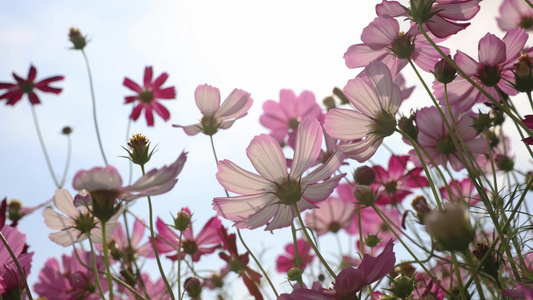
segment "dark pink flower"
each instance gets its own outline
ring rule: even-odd
[[[46,297],[47,299],[68,300],[86,299],[91,300],[101,299],[96,283],[96,278],[92,268],[87,268],[86,265],[93,266],[93,261],[91,252],[84,252],[81,250],[77,250],[80,262],[74,253],[70,256],[64,255],[62,257],[63,268],[61,268],[58,260],[54,258],[48,259],[40,273],[38,281],[34,286],[34,291],[41,297]],[[96,255],[96,261],[97,269],[103,273],[98,274],[104,293],[108,290],[107,282],[104,278],[103,272],[105,269],[103,257]]]
[[[479,41],[478,50],[478,62],[466,54],[460,51],[454,56],[455,63],[473,80],[493,97],[498,100],[501,98],[498,89],[509,95],[515,95],[519,92],[513,87],[514,79],[514,63],[516,63],[528,39],[528,35],[522,28],[509,30],[502,40],[492,34],[488,33]],[[489,101],[487,97],[460,75],[455,80],[447,85],[448,96],[450,105],[457,111],[465,111],[470,109],[474,104]],[[442,106],[446,106],[446,99],[444,91],[444,85],[435,80],[433,86],[435,95],[440,102]]]
[[[263,104],[264,113],[260,117],[260,124],[271,130],[270,134],[279,144],[287,142],[287,135],[294,135],[299,125],[303,120],[308,118],[317,119],[321,113],[321,109],[317,103],[314,94],[309,91],[303,91],[298,97],[292,90],[286,89],[282,89],[280,92],[280,101],[268,100]]]
[[[228,197],[218,197],[213,200],[213,206],[220,216],[235,222],[235,227],[254,229],[267,224],[265,230],[271,230],[288,226],[292,223],[296,215],[294,204],[301,211],[317,207],[313,203],[323,201],[331,194],[344,174],[331,177],[341,164],[343,156],[337,151],[328,161],[308,174],[303,175],[311,166],[315,165],[321,149],[322,139],[322,129],[317,121],[312,119],[305,119],[297,129],[295,152],[293,161],[289,172],[284,154],[278,142],[268,135],[264,134],[255,137],[251,142],[247,150],[248,157],[257,171],[261,175],[254,174],[239,167],[227,160],[221,161],[218,165],[217,179],[225,189],[242,196]]]
[[[202,255],[213,253],[216,249],[221,247],[221,240],[218,232],[222,225],[220,220],[215,216],[208,221],[195,238],[192,224],[187,230],[183,231],[183,236],[181,240],[181,245],[182,251],[180,255],[182,260],[189,254],[195,262],[199,261]],[[177,234],[159,218],[156,220],[156,227],[158,231],[156,238],[157,249],[160,254],[165,253],[176,252],[176,254],[168,256],[167,257],[172,260],[178,260],[178,255],[177,251],[180,239],[178,234]],[[181,210],[187,212],[190,216],[190,212],[188,208]]]
[[[294,243],[289,243],[285,248],[286,252],[278,257],[276,261],[276,268],[278,272],[283,273],[287,273],[291,268],[297,267]],[[306,240],[302,239],[298,239],[297,242],[298,253],[300,258],[300,269],[303,271],[308,264],[312,262],[315,256],[310,253],[311,245]]]
[[[253,103],[253,100],[248,93],[243,90],[235,89],[232,92],[221,105],[220,102],[220,92],[218,88],[206,84],[198,86],[195,92],[195,101],[203,116],[200,123],[187,126],[173,125],[173,127],[183,128],[184,132],[188,135],[192,136],[202,132],[207,135],[213,135],[220,129],[227,129],[231,127],[236,120],[245,116]]]
[[[446,38],[468,27],[471,23],[463,22],[470,20],[477,14],[480,9],[479,4],[482,0],[436,0],[427,12],[429,14],[433,14],[423,25],[426,31],[430,31],[434,35],[439,38]],[[379,16],[402,17],[409,17],[408,13],[404,7],[397,1],[393,1],[383,0],[381,4],[376,5],[376,11]],[[425,0],[423,1],[416,1],[417,4],[423,6],[431,3],[432,1]],[[413,6],[409,9],[413,10]]]
[[[533,29],[533,10],[525,1],[521,0],[504,0],[500,6],[499,10],[500,16],[496,18],[500,29],[504,31],[508,31],[514,28],[522,28],[529,31]]]
[[[130,103],[139,100],[139,103],[134,108],[130,117],[135,121],[138,119],[143,109],[144,109],[148,127],[149,126],[154,126],[153,110],[166,121],[170,119],[170,112],[156,100],[161,99],[176,99],[176,92],[174,87],[161,88],[169,76],[166,72],[162,74],[153,81],[153,71],[151,66],[145,68],[143,83],[143,88],[136,83],[126,77],[122,84],[137,93],[137,95],[125,97],[125,103]]]
[[[9,299],[9,297],[5,298],[9,293],[15,295],[25,290],[25,279],[21,277],[20,273],[7,248],[2,244],[0,244],[0,296],[5,299]],[[4,226],[1,231],[20,265],[26,278],[30,273],[33,252],[29,253],[26,252],[27,248],[25,244],[26,240],[26,235],[19,232],[17,228],[9,226]]]
[[[253,270],[248,266],[249,260],[249,253],[247,252],[239,256],[236,244],[236,234],[228,234],[225,228],[221,226],[218,231],[222,242],[223,247],[229,254],[225,252],[220,252],[219,257],[229,264],[220,272],[224,275],[231,271],[237,273],[243,280],[251,295],[255,297],[255,300],[262,300],[263,298],[259,289],[259,285],[261,280],[261,275],[257,272]]]
[[[419,188],[427,186],[428,182],[426,178],[420,174],[423,170],[420,166],[407,171],[407,164],[409,160],[409,156],[400,156],[392,155],[389,161],[388,171],[379,165],[372,167],[376,174],[376,181],[370,186],[377,191],[378,197],[376,203],[381,204],[399,204],[408,195],[412,193],[411,189],[415,188]]]
[[[51,87],[50,84],[57,81],[63,80],[65,76],[55,76],[35,82],[37,71],[35,67],[31,64],[27,79],[24,79],[13,73],[16,83],[12,83],[0,82],[0,90],[7,90],[4,94],[0,95],[0,100],[7,99],[6,105],[14,105],[22,98],[24,94],[27,94],[31,104],[34,105],[40,103],[40,99],[35,92],[35,89],[45,92],[58,94],[63,90],[60,88]]]
[[[304,300],[323,299],[321,300],[336,299],[342,300],[347,299],[355,299],[358,291],[387,275],[394,267],[396,260],[395,254],[393,251],[394,244],[392,238],[387,244],[382,253],[375,257],[369,255],[365,255],[360,265],[356,268],[349,267],[342,270],[338,275],[332,289],[315,288],[313,289],[302,288],[296,289],[291,293],[290,297],[285,296],[280,299],[300,299]]]
[[[441,116],[436,107],[426,107],[419,110],[416,115],[416,120],[419,130],[418,137],[418,141],[421,147],[425,149],[427,153],[437,165],[446,165],[448,161],[455,171],[460,171],[465,167],[459,155],[460,150],[466,158],[466,151],[470,152],[474,157],[484,154],[488,154],[488,147],[485,138],[479,137],[476,131],[472,126],[472,113],[455,113],[454,117],[457,124],[458,133],[452,126],[452,130],[457,141],[459,141],[458,135],[462,136],[466,149],[457,149],[452,141],[451,134],[448,130]],[[416,166],[421,162],[413,149],[410,153]],[[444,114],[449,124],[453,124],[449,111],[445,109]],[[430,160],[426,158],[426,163],[430,163]]]
[[[533,115],[526,115],[522,121],[528,128],[533,129]],[[523,142],[530,145],[533,145],[533,137],[527,137],[521,140],[523,141]]]
[[[363,43],[350,46],[344,55],[345,62],[347,67],[352,68],[364,67],[373,61],[379,61],[384,63],[391,70],[392,74],[397,74],[408,62],[409,58],[423,70],[429,72],[442,56],[424,39],[418,36],[419,32],[415,25],[406,33],[400,31],[398,20],[388,17],[377,17],[362,31],[361,39]],[[440,47],[447,55],[450,51],[447,48]]]
[[[326,200],[317,204],[318,208],[313,210],[307,214],[306,213],[305,220],[306,226],[316,231],[318,236],[324,235],[329,232],[337,233],[341,229],[349,230],[353,215],[355,211],[355,205],[350,201],[344,198],[338,197],[331,197]]]

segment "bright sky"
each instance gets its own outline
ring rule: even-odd
[[[342,87],[360,71],[347,69],[342,56],[349,46],[358,42],[362,29],[375,17],[374,6],[381,1],[335,0],[325,1],[215,1],[107,1],[103,3],[87,1],[38,1],[22,0],[5,3],[0,13],[0,81],[13,81],[11,71],[25,78],[31,63],[38,69],[37,80],[62,74],[67,79],[54,85],[65,89],[61,95],[41,94],[42,105],[37,106],[36,110],[47,147],[57,174],[63,173],[67,148],[66,139],[60,133],[64,125],[72,126],[73,155],[66,187],[71,190],[72,178],[76,171],[103,165],[93,126],[90,94],[86,70],[81,53],[71,50],[67,35],[70,27],[77,27],[91,39],[86,51],[92,68],[96,94],[98,118],[107,157],[119,170],[127,184],[129,171],[127,161],[122,158],[130,107],[123,104],[125,96],[132,93],[121,84],[125,76],[141,83],[144,67],[153,65],[155,77],[164,71],[170,74],[166,86],[175,85],[179,98],[162,103],[171,111],[171,120],[166,123],[156,115],[155,128],[147,128],[143,118],[132,124],[131,132],[143,132],[159,149],[148,169],[173,162],[183,149],[189,150],[189,158],[176,187],[169,194],[154,198],[155,213],[170,222],[169,211],[175,213],[186,205],[194,212],[198,230],[213,213],[211,203],[213,197],[220,196],[224,193],[215,178],[216,168],[207,136],[188,137],[180,129],[172,128],[172,124],[188,125],[196,122],[201,116],[194,103],[194,89],[200,84],[207,83],[220,88],[223,100],[235,87],[250,92],[255,102],[247,117],[237,122],[232,129],[215,135],[218,158],[231,160],[248,169],[252,168],[245,156],[245,149],[254,135],[267,131],[258,124],[263,102],[268,99],[279,100],[279,89],[289,88],[298,93],[304,90],[313,90],[319,102],[331,93],[333,87]],[[25,98],[14,107],[0,106],[0,135],[3,141],[0,153],[0,197],[18,198],[26,205],[33,206],[51,198],[55,188],[48,172],[37,137],[28,100]],[[34,283],[45,259],[72,252],[48,240],[49,229],[45,226],[40,211],[21,221],[20,230],[27,234],[31,250],[35,252],[30,284]],[[261,233],[245,232],[256,251],[280,253],[288,240],[288,232]],[[146,219],[147,203],[139,200],[133,210]],[[476,56],[477,38],[468,44],[471,54]],[[267,268],[274,269],[273,258],[265,255]],[[494,1],[485,1],[490,9],[495,9]],[[133,178],[138,178],[141,171],[135,170]],[[487,25],[494,28],[495,20]],[[478,27],[486,30],[487,24]],[[277,278],[278,285],[284,278]]]

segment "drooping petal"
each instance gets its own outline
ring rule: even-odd
[[[172,125],[173,127],[182,128],[187,135],[192,136],[196,135],[201,132],[202,132],[202,127],[200,123],[196,123],[196,124],[185,126],[183,126],[175,124]]]

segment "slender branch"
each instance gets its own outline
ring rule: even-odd
[[[32,104],[31,109],[32,113],[36,130],[40,144],[44,154],[49,171],[55,184],[57,188],[61,188],[61,186],[55,175],[46,147],[41,133],[40,128],[38,121],[38,120],[34,106]]]

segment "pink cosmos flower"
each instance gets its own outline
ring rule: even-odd
[[[429,4],[432,6],[428,11],[429,14],[433,14],[423,25],[426,31],[430,31],[434,35],[439,38],[446,38],[468,27],[471,23],[461,23],[461,22],[470,20],[479,12],[480,8],[479,4],[482,0],[438,0],[434,1],[421,1],[415,2],[421,6]],[[405,8],[398,1],[393,1],[383,0],[381,4],[376,5],[376,11],[378,16],[403,17],[408,17],[409,15]],[[413,10],[413,6],[409,9]]]
[[[153,257],[153,250],[151,242],[140,245],[144,235],[145,229],[148,226],[136,218],[130,238],[126,234],[121,223],[108,240],[108,243],[113,245],[114,255],[118,255],[124,264],[131,266],[133,263],[132,259],[136,259],[140,256],[147,257]],[[102,251],[103,248],[101,244],[95,245],[98,250]]]
[[[407,172],[407,164],[409,160],[409,156],[400,156],[392,155],[389,162],[387,171],[379,165],[372,167],[376,174],[376,181],[370,185],[378,194],[377,204],[396,204],[401,203],[406,196],[412,193],[411,189],[415,188],[419,188],[427,186],[428,182],[426,178],[419,174],[424,170],[420,167],[414,168]]]
[[[376,257],[369,255],[365,255],[360,265],[356,268],[349,267],[342,270],[338,275],[332,289],[315,288],[311,289],[302,288],[296,289],[287,298],[287,294],[281,296],[285,297],[277,299],[291,299],[308,300],[319,299],[323,300],[332,299],[355,299],[358,291],[387,275],[394,267],[396,260],[395,253],[393,252],[394,242],[390,240],[382,252]]]
[[[397,74],[408,62],[409,58],[424,71],[430,71],[442,56],[423,38],[418,38],[419,32],[415,25],[406,33],[400,31],[398,20],[388,17],[377,17],[362,31],[361,39],[363,43],[350,46],[344,55],[345,63],[348,68],[366,67],[371,61],[380,61],[387,65],[393,74]],[[440,47],[447,55],[450,51],[447,48]]]
[[[87,268],[86,265],[93,266],[93,261],[91,252],[87,251],[77,250],[79,256],[81,261],[79,261],[74,253],[70,256],[62,255],[63,270],[56,258],[51,258],[46,261],[45,265],[39,274],[39,278],[33,289],[40,297],[44,297],[48,299],[65,300],[75,300],[79,299],[96,300],[101,299],[96,283],[96,278],[92,268]],[[97,269],[102,272],[99,276],[101,285],[104,292],[108,290],[107,282],[104,278],[103,274],[105,267],[103,257],[96,255],[96,261]]]
[[[463,156],[466,157],[466,151],[470,152],[474,157],[483,154],[487,154],[489,150],[485,139],[478,136],[476,131],[472,126],[472,113],[454,114],[459,132],[456,132],[452,124],[452,129],[453,133],[449,132],[436,107],[427,107],[419,110],[416,115],[416,122],[419,130],[418,139],[420,146],[424,148],[430,157],[434,160],[437,165],[445,165],[448,161],[456,172],[465,168],[457,151],[463,152]],[[466,149],[457,149],[452,141],[451,134],[455,135],[456,140],[459,141],[458,135],[460,135],[465,143]],[[416,166],[421,162],[413,149],[410,153]],[[448,123],[453,124],[448,110],[444,111]],[[429,159],[425,158],[427,163],[431,163]]]
[[[349,81],[344,88],[345,95],[357,111],[339,108],[330,110],[327,114],[324,127],[330,136],[346,142],[336,146],[337,150],[343,153],[350,158],[363,162],[373,156],[385,137],[390,136],[396,128],[396,122],[395,115],[402,101],[400,88],[393,83],[391,73],[385,64],[378,62],[372,62],[363,70],[368,77],[357,77]]]
[[[212,253],[217,249],[221,247],[221,240],[218,231],[222,224],[220,220],[216,217],[213,217],[207,222],[195,238],[193,231],[192,223],[188,229],[183,232],[183,236],[181,242],[181,259],[183,259],[189,254],[195,262],[199,261],[201,256]],[[158,231],[158,235],[156,237],[156,243],[159,254],[173,252],[177,253],[166,257],[174,261],[178,260],[179,235],[172,231],[159,217],[156,222],[156,227]],[[188,207],[181,210],[186,212],[190,215]]]
[[[461,198],[467,205],[472,206],[481,201],[479,197],[476,194],[476,190],[473,182],[468,178],[466,178],[460,181],[456,180],[452,180],[448,185],[451,193],[451,197],[450,195],[445,187],[441,187],[440,190],[442,197],[447,200],[454,202],[459,202]]]
[[[187,153],[183,151],[176,161],[169,166],[165,166],[160,169],[154,169],[148,172],[131,186],[122,187],[122,180],[120,175],[116,169],[110,165],[103,167],[96,167],[90,170],[82,170],[77,172],[73,181],[73,187],[77,190],[86,190],[90,193],[94,200],[95,195],[104,192],[108,192],[113,196],[109,199],[119,199],[125,201],[131,201],[141,197],[159,195],[167,192],[172,189],[178,180],[177,177],[181,171],[187,158]]]
[[[35,82],[37,71],[35,67],[31,64],[27,79],[23,79],[14,73],[12,74],[16,82],[16,84],[4,82],[0,82],[0,90],[7,90],[4,94],[0,95],[0,100],[7,99],[6,105],[14,105],[22,98],[24,94],[27,94],[31,104],[33,105],[41,103],[39,98],[33,89],[37,89],[43,92],[58,94],[63,90],[60,88],[51,87],[50,84],[57,81],[63,80],[65,76],[55,76],[44,79],[38,82]]]
[[[285,248],[286,252],[278,257],[276,261],[276,270],[281,273],[287,273],[291,268],[297,267],[294,244],[290,242]],[[302,239],[298,239],[297,242],[298,252],[300,259],[300,269],[303,271],[307,265],[311,263],[315,256],[310,253],[311,245],[306,240]]]
[[[270,135],[281,144],[287,142],[287,134],[290,140],[294,139],[294,135],[299,124],[305,119],[309,118],[318,119],[321,109],[317,103],[314,94],[309,91],[304,91],[298,96],[291,90],[283,88],[280,92],[280,103],[273,100],[267,100],[263,105],[264,114],[260,116],[259,122],[265,127],[271,130]]]
[[[131,103],[139,99],[139,102],[132,111],[130,118],[136,121],[139,117],[143,109],[144,109],[148,127],[149,126],[154,126],[153,110],[167,122],[170,118],[170,112],[156,100],[161,99],[176,99],[176,92],[174,87],[161,88],[169,76],[166,72],[162,74],[153,81],[153,73],[152,66],[145,67],[143,83],[143,87],[140,86],[127,77],[123,80],[123,85],[137,93],[135,96],[129,96],[125,97],[125,103]]]
[[[182,128],[187,135],[192,136],[202,132],[207,135],[213,135],[220,129],[227,129],[231,127],[236,120],[245,116],[253,103],[253,99],[251,98],[249,93],[239,89],[234,89],[222,104],[220,104],[220,92],[218,88],[206,84],[198,86],[195,92],[196,103],[203,116],[200,123],[187,126],[175,125],[172,126]]]
[[[254,296],[255,300],[263,300],[263,298],[258,286],[259,286],[261,279],[261,275],[257,272],[253,270],[248,266],[249,260],[249,253],[247,252],[239,256],[236,244],[236,234],[228,234],[225,228],[221,226],[219,229],[219,233],[223,247],[229,254],[225,252],[220,252],[219,254],[220,258],[227,262],[227,266],[220,271],[224,276],[231,271],[238,273],[240,277],[242,277],[243,281],[251,295]]]
[[[57,189],[54,194],[53,202],[55,207],[68,216],[65,216],[55,211],[49,207],[43,211],[43,215],[45,223],[49,228],[60,231],[50,234],[49,238],[54,242],[65,247],[84,240],[88,238],[88,233],[90,234],[92,243],[102,243],[101,223],[91,213],[89,207],[82,206],[80,207],[75,207],[73,198],[66,189]],[[112,217],[106,224],[106,237],[109,238],[113,232],[119,225],[117,220],[120,214],[119,212]]]
[[[338,153],[332,155],[328,161],[307,175],[303,175],[316,161],[320,152],[322,141],[322,130],[317,120],[305,119],[297,129],[295,152],[290,172],[287,171],[287,163],[281,148],[277,141],[269,135],[263,134],[255,137],[247,149],[247,155],[255,168],[260,175],[249,172],[226,160],[221,161],[218,165],[217,179],[225,189],[242,196],[215,198],[213,202],[214,208],[220,216],[235,222],[235,227],[254,229],[267,224],[265,230],[271,230],[288,226],[292,223],[296,215],[294,204],[301,211],[317,207],[313,203],[325,200],[331,193],[345,174],[330,177],[338,168],[342,161],[342,155]]]
[[[142,283],[144,286],[144,290],[137,289],[140,293],[148,299],[153,300],[167,300],[172,299],[166,288],[164,281],[160,278],[155,282],[151,280],[150,276],[146,273],[142,273]],[[119,285],[119,289],[127,296],[123,299],[137,299],[135,294],[132,293],[129,289],[125,288],[121,285]],[[140,286],[141,282],[139,279],[138,285]],[[145,290],[148,294],[143,294]]]
[[[496,18],[499,26],[501,30],[508,31],[514,28],[522,28],[525,30],[533,30],[533,10],[525,1],[521,0],[504,0],[500,6],[499,10],[500,16]]]
[[[328,199],[317,204],[318,208],[313,210],[307,214],[306,213],[305,220],[306,226],[316,231],[318,236],[324,235],[329,232],[337,233],[341,228],[346,230],[350,228],[352,218],[355,211],[355,205],[347,199],[339,197],[329,197]]]
[[[21,277],[20,273],[7,248],[1,243],[0,250],[0,296],[6,299],[10,299],[8,295],[16,295],[25,290],[25,279]],[[26,235],[19,232],[17,228],[9,226],[4,226],[0,230],[18,261],[26,277],[30,274],[32,258],[34,253],[27,253],[25,244],[26,240]]]
[[[520,55],[528,38],[527,34],[522,28],[509,30],[502,40],[492,34],[488,33],[479,41],[478,50],[478,62],[459,50],[454,57],[455,63],[472,79],[477,83],[495,99],[501,99],[498,89],[509,95],[515,95],[519,92],[513,87],[514,79],[514,75],[512,71],[516,62]],[[464,111],[468,110],[476,103],[482,103],[490,100],[470,84],[467,80],[459,75],[455,80],[447,85],[449,104],[459,111]],[[435,80],[433,85],[435,96],[439,99],[441,106],[446,106],[446,100],[444,92],[444,85]]]

